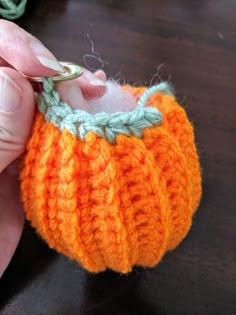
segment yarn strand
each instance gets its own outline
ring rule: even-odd
[[[148,100],[152,95],[156,93],[160,93],[160,92],[167,95],[172,95],[174,94],[172,86],[168,83],[166,82],[162,82],[158,84],[151,87],[147,89],[146,90],[141,96],[137,104],[137,107],[140,108],[145,106]]]
[[[19,18],[24,14],[27,2],[27,0],[0,0],[0,15],[4,18],[10,20],[14,20]]]
[[[103,138],[107,139],[110,143],[114,143],[118,134],[124,134],[128,136],[133,135],[139,138],[142,137],[142,132],[144,128],[160,125],[163,119],[162,114],[158,109],[146,105],[147,102],[150,96],[156,93],[159,93],[172,95],[172,90],[167,82],[163,82],[150,88],[148,88],[140,98],[134,111],[126,112],[118,112],[110,114],[102,112],[93,115],[81,109],[74,110],[67,104],[61,101],[59,95],[55,89],[51,78],[44,78],[43,83],[44,90],[39,101],[38,107],[41,113],[43,113],[47,121],[51,121],[61,130],[67,129],[73,134],[78,135],[81,139],[85,139],[87,133],[93,131]]]

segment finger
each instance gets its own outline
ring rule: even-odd
[[[17,183],[16,176],[8,172],[6,169],[0,176],[0,278],[3,273],[8,265],[14,253],[19,241],[23,228],[24,219],[23,210],[22,211],[19,195],[19,191]]]
[[[60,95],[60,99],[65,102],[69,105],[74,109],[81,109],[87,111],[88,108],[87,103],[76,80],[72,80],[70,81],[66,81],[57,83],[56,85],[56,89],[59,93]]]
[[[6,66],[4,67],[9,66],[11,66],[2,58],[0,58],[0,67]]]
[[[29,82],[13,69],[9,68],[0,68],[0,174],[4,168],[24,152],[26,143],[30,133],[33,120],[35,103],[33,90]]]
[[[104,95],[107,90],[106,84],[106,80],[104,80],[100,79],[97,75],[85,69],[84,70],[84,74],[76,80],[82,92],[83,96],[87,99],[95,99],[100,97]],[[98,74],[101,75],[101,74],[102,73]]]
[[[63,71],[63,69],[51,52],[37,39],[27,32],[15,24],[11,22],[3,20],[0,20],[0,37],[1,41],[0,50],[0,54],[1,60],[5,60],[9,64],[22,73],[29,76],[50,76]],[[78,83],[85,98],[90,99],[98,98],[104,94],[106,90],[105,82],[106,78],[105,74],[100,70],[97,75],[93,74],[86,69],[84,75],[78,79]]]
[[[94,73],[96,77],[105,82],[107,79],[106,73],[101,69],[98,70]]]
[[[84,69],[84,74],[79,78],[75,80],[60,82],[56,84],[56,88],[60,95],[61,100],[69,104],[73,109],[77,109],[88,110],[88,105],[87,100],[92,99],[96,99],[104,95],[107,89],[105,79],[106,81],[106,74],[100,70],[93,74],[89,70]],[[102,79],[98,78],[101,77]]]
[[[22,73],[29,76],[48,76],[64,70],[58,62],[55,57],[40,41],[24,30],[15,24],[11,22],[3,20],[0,20],[0,38],[1,42],[0,49],[0,57],[10,64],[16,69]]]

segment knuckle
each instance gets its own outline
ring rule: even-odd
[[[11,150],[17,150],[17,152],[23,152],[24,150],[24,144],[16,134],[12,131],[0,126],[0,151]]]

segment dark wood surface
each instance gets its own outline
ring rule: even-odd
[[[84,65],[84,60],[90,68],[98,68],[102,64],[93,58],[84,56],[91,53],[91,39],[104,62],[104,68],[109,76],[134,84],[148,84],[163,79],[170,79],[175,87],[178,99],[182,102],[194,124],[203,172],[203,197],[199,210],[194,218],[192,229],[182,244],[174,251],[165,256],[162,262],[154,269],[137,268],[128,276],[121,276],[111,272],[107,272],[97,275],[88,274],[76,264],[50,250],[35,234],[30,227],[26,226],[20,245],[8,269],[0,282],[0,314],[7,315],[49,315],[63,314],[67,315],[84,314],[90,315],[167,314],[181,315],[190,314],[221,314],[225,315],[236,314],[236,103],[236,0],[177,1],[167,0],[125,0],[53,0],[41,1],[30,1],[26,15],[16,22],[42,40],[56,55],[59,59],[77,62]]]

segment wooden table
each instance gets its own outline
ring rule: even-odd
[[[203,172],[203,197],[199,210],[194,218],[192,229],[182,244],[174,251],[165,256],[162,262],[154,269],[137,268],[129,275],[123,276],[110,272],[94,275],[86,273],[75,263],[52,251],[38,238],[30,227],[26,226],[20,245],[6,273],[0,281],[0,314],[9,315],[51,315],[62,314],[69,315],[78,314],[95,315],[162,314],[175,315],[208,314],[225,315],[236,314],[236,238],[235,233],[236,221],[236,0],[220,1],[207,0],[203,1],[113,0],[55,0],[41,1],[30,1],[27,12],[17,23],[43,41],[56,55],[60,60],[70,60],[95,69],[103,66],[110,77],[134,84],[148,84],[168,79],[174,84],[179,101],[183,104],[195,126],[196,139],[199,150]],[[93,44],[95,52],[99,53],[103,63],[91,57]]]

